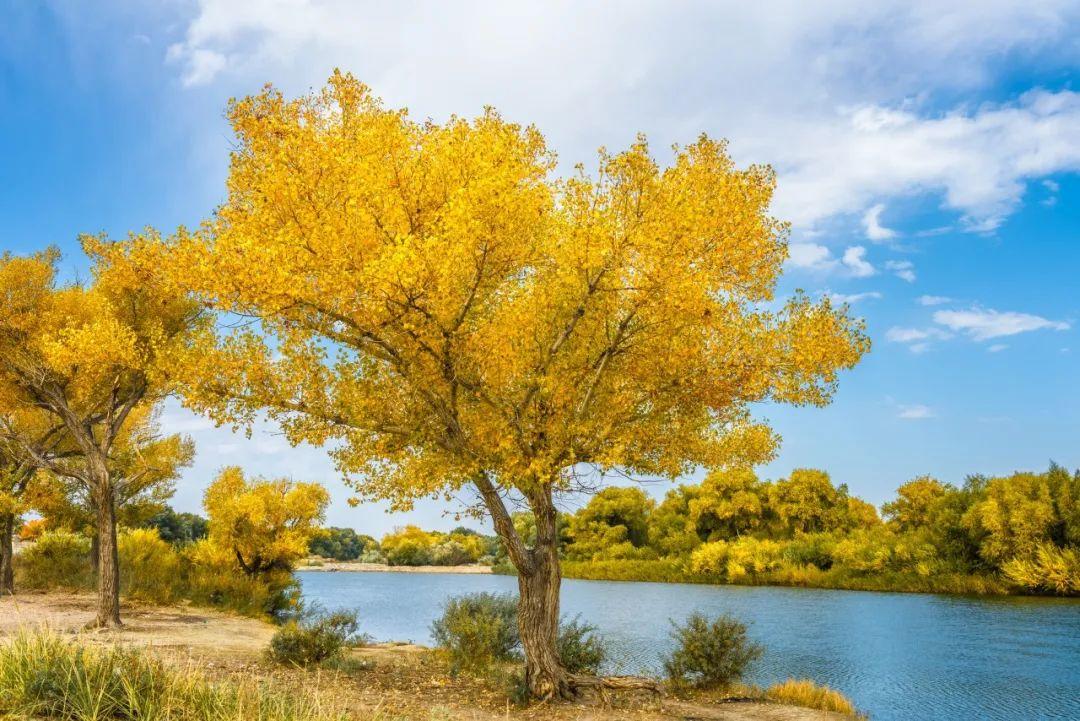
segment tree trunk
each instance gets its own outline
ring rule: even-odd
[[[0,595],[7,594],[14,594],[13,542],[12,538],[15,524],[15,515],[11,513],[2,513],[0,517]]]
[[[537,698],[568,698],[574,696],[568,675],[561,664],[556,647],[559,619],[561,576],[555,543],[541,545],[540,540],[532,551],[533,562],[531,572],[518,574],[519,592],[518,617],[519,628],[525,655],[525,680],[531,695]]]
[[[103,469],[102,473],[98,477],[97,487],[92,495],[96,508],[96,534],[98,549],[97,570],[98,611],[93,626],[101,628],[120,626],[119,577],[119,566],[114,494],[107,469]]]

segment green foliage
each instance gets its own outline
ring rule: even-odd
[[[54,530],[42,533],[36,542],[21,551],[16,557],[15,567],[18,587],[38,590],[61,589],[84,589],[92,586],[93,581],[90,557],[91,544],[87,537],[62,530]]]
[[[0,716],[71,721],[104,721],[108,719],[139,721],[344,721],[344,716],[322,710],[321,705],[301,694],[275,693],[262,684],[235,682],[212,682],[194,668],[176,669],[141,651],[121,646],[100,646],[87,644],[47,632],[22,632],[0,647]]]
[[[588,504],[570,518],[567,525],[567,535],[572,541],[566,548],[566,557],[576,560],[589,560],[650,557],[656,555],[648,546],[649,525],[650,515],[656,503],[639,488],[610,487],[602,490],[591,498]]]
[[[1027,557],[1012,559],[1005,563],[1003,570],[1007,578],[1019,586],[1035,592],[1046,592],[1064,595],[1080,593],[1080,550],[1075,547],[1060,548],[1051,543],[1043,542],[1038,545],[1034,553]]]
[[[512,595],[482,592],[453,597],[447,600],[442,615],[432,623],[432,633],[437,645],[448,653],[453,669],[484,673],[498,663],[516,659],[519,654],[520,636],[517,623],[517,601]]]
[[[594,626],[581,622],[578,617],[568,621],[564,619],[560,624],[559,631],[556,642],[556,649],[562,666],[571,673],[583,673],[596,674],[608,655],[606,645],[597,634]]]
[[[300,666],[306,666],[322,662],[339,656],[343,648],[358,642],[357,632],[358,624],[355,612],[338,611],[333,613],[320,613],[298,620],[289,621],[276,632],[270,641],[269,658],[278,663]]]
[[[498,551],[498,544],[492,537],[484,536],[468,529],[457,529],[449,534],[433,531],[428,532],[410,524],[383,537],[381,551],[389,565],[419,566],[424,565],[436,565],[445,566],[477,563],[481,558],[490,558]]]
[[[354,529],[330,527],[321,529],[314,535],[309,543],[308,550],[310,554],[341,561],[349,561],[358,559],[369,547],[377,550],[378,544],[371,536],[358,534]]]
[[[672,637],[676,645],[664,662],[665,672],[674,687],[690,686],[699,689],[717,689],[726,687],[740,679],[749,665],[762,655],[763,648],[749,640],[745,624],[730,616],[722,615],[710,621],[707,617],[696,612],[682,625],[673,623]]]
[[[176,545],[186,545],[205,538],[208,533],[208,521],[200,515],[186,512],[178,513],[169,506],[149,519],[147,527],[156,529],[160,538],[169,543]]]
[[[181,557],[171,545],[160,538],[156,529],[131,529],[120,534],[118,541],[121,592],[127,597],[149,603],[165,604],[174,601],[183,593]]]

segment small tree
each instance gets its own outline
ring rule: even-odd
[[[131,423],[172,389],[167,375],[168,359],[202,327],[198,305],[134,274],[122,253],[112,252],[107,259],[102,252],[107,244],[100,238],[83,237],[83,245],[93,261],[93,280],[87,284],[58,285],[55,275],[55,252],[24,259],[5,255],[0,261],[0,292],[9,302],[0,320],[0,392],[7,405],[46,412],[68,437],[79,457],[58,459],[29,444],[21,445],[37,465],[77,484],[94,509],[98,556],[99,607],[95,623],[100,626],[120,625],[116,519],[117,500],[127,482],[117,477],[114,469],[132,461],[124,454],[133,447],[121,443]]]
[[[745,465],[771,458],[776,442],[771,430],[751,420],[747,404],[770,400],[798,404],[828,403],[840,370],[854,365],[869,346],[859,323],[829,305],[795,294],[779,311],[767,305],[786,256],[787,226],[767,213],[776,178],[768,167],[736,168],[723,143],[707,138],[675,150],[671,166],[660,167],[643,139],[621,154],[600,153],[598,174],[555,178],[555,159],[538,130],[506,122],[491,109],[473,121],[415,122],[403,111],[387,109],[354,78],[335,72],[326,90],[291,102],[272,89],[231,104],[228,114],[239,139],[230,170],[228,200],[197,234],[181,229],[169,242],[133,242],[148,277],[164,278],[224,312],[239,312],[260,322],[197,349],[185,365],[186,403],[224,422],[248,423],[265,410],[295,443],[338,441],[332,455],[362,497],[389,500],[394,509],[471,486],[518,570],[520,625],[529,691],[542,697],[573,694],[573,679],[560,664],[556,648],[560,582],[555,494],[583,489],[573,471],[589,467],[675,478],[697,466]],[[524,501],[535,519],[536,543],[527,546],[513,525],[507,498]]]
[[[330,494],[318,483],[295,482],[287,479],[269,480],[259,479],[247,480],[239,467],[226,467],[204,492],[204,507],[208,515],[208,537],[211,543],[230,552],[243,572],[255,576],[275,571],[291,571],[297,561],[307,554],[308,545],[324,517]]]

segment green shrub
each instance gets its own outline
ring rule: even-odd
[[[169,543],[161,539],[156,529],[143,528],[124,531],[118,539],[121,591],[128,597],[149,603],[164,604],[175,600],[182,594],[182,562],[180,556]]]
[[[700,689],[714,689],[726,687],[740,679],[748,666],[762,655],[763,647],[748,640],[746,624],[728,615],[722,615],[710,621],[704,614],[696,613],[690,616],[684,625],[674,624],[672,636],[676,646],[664,662],[665,673],[675,687],[690,686]]]
[[[556,646],[561,663],[566,670],[573,673],[596,673],[607,657],[607,648],[603,641],[596,633],[596,627],[582,622],[577,617],[568,621],[564,620],[560,625]]]
[[[17,584],[24,588],[43,590],[62,588],[67,589],[84,589],[93,586],[93,577],[90,559],[91,544],[89,538],[62,530],[44,532],[33,545],[23,549],[16,557]]]
[[[482,592],[453,597],[447,600],[441,617],[432,623],[432,632],[437,645],[448,652],[453,669],[480,672],[490,669],[494,664],[518,658],[520,638],[517,622],[517,601],[512,595]]]
[[[344,647],[358,642],[357,632],[358,626],[356,612],[339,611],[334,613],[313,615],[299,621],[290,621],[280,628],[271,639],[269,655],[272,660],[279,663],[301,666],[306,666],[338,657]]]
[[[176,669],[141,651],[130,648],[86,644],[48,632],[22,632],[0,648],[0,718],[62,719],[66,721],[104,721],[108,719],[141,721],[344,721],[344,715],[323,710],[323,704],[302,694],[273,693],[265,685],[250,681],[212,682],[194,668]]]
[[[311,554],[340,561],[348,561],[355,560],[370,547],[377,547],[375,540],[369,536],[361,535],[351,528],[328,527],[322,529],[313,536],[309,543],[309,550]]]

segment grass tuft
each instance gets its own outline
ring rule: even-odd
[[[789,679],[783,682],[775,684],[765,690],[765,698],[779,703],[804,707],[824,711],[834,712],[851,716],[858,716],[858,712],[851,701],[840,692],[807,679]]]

